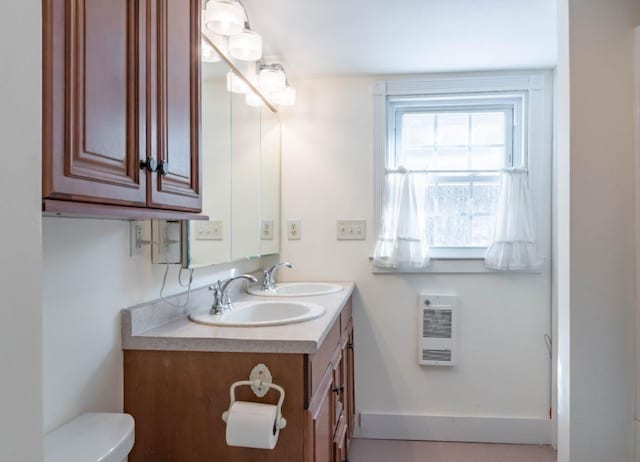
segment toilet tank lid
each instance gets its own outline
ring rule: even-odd
[[[44,439],[44,462],[122,462],[127,456],[134,444],[134,420],[130,415],[113,413],[88,413],[80,416],[46,435]]]

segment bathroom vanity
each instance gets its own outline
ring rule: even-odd
[[[176,317],[176,310],[161,303],[123,310],[124,385],[125,409],[136,420],[136,442],[130,457],[130,462],[291,461],[318,462],[342,462],[347,460],[355,419],[353,329],[351,296],[354,287],[352,283],[343,283],[344,290],[336,293],[299,299],[323,306],[326,312],[318,318],[301,323],[266,327],[220,327],[197,324],[188,320],[186,309]],[[225,442],[226,425],[221,416],[229,408],[229,387],[236,381],[247,380],[253,367],[261,363],[268,367],[275,383],[286,391],[282,412],[287,421],[274,450],[229,447]],[[239,387],[236,391],[237,400],[276,404],[279,394],[271,389],[264,398],[257,398],[249,387]],[[195,306],[208,296],[205,290],[194,294]],[[245,294],[238,302],[259,299]]]

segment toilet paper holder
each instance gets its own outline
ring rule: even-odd
[[[278,391],[280,395],[277,405],[276,420],[275,425],[280,429],[284,429],[287,423],[285,418],[282,415],[282,407],[285,396],[285,391],[282,387],[271,382],[272,378],[269,369],[263,364],[258,364],[253,369],[248,380],[237,381],[232,384],[230,388],[230,402],[228,410],[222,414],[223,421],[227,422],[230,411],[235,401],[235,391],[238,386],[250,386],[254,392],[258,397],[262,397],[267,393],[268,389],[272,388]]]

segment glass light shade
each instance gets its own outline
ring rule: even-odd
[[[228,49],[231,56],[239,60],[248,61],[256,61],[262,58],[262,37],[258,34],[248,29],[244,29],[241,33],[229,37]]]
[[[219,62],[221,59],[217,52],[216,52],[212,46],[203,39],[201,42],[201,59],[203,62],[214,63]]]
[[[258,95],[253,92],[248,92],[245,97],[245,101],[248,106],[255,107],[260,107],[264,106],[264,102]]]
[[[295,105],[296,99],[296,91],[294,87],[287,85],[285,89],[271,94],[271,99],[273,103],[279,106],[291,106]]]
[[[235,1],[227,0],[209,0],[206,7],[205,14],[205,24],[208,29],[218,34],[230,36],[243,32],[246,16],[243,6]]]
[[[227,91],[234,93],[240,94],[244,94],[248,92],[249,88],[246,82],[235,74],[234,72],[228,70],[226,77]]]
[[[264,68],[260,70],[258,78],[258,84],[260,88],[266,92],[276,92],[283,91],[286,87],[286,74],[282,69]]]

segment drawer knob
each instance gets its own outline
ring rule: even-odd
[[[354,348],[354,343],[352,342],[348,342],[346,346],[347,348],[348,349],[353,350]]]
[[[344,390],[344,386],[338,386],[340,387],[335,387],[333,388],[333,392],[337,394],[343,392]]]
[[[168,162],[167,162],[163,160],[159,163],[157,171],[163,176],[166,176],[169,172],[169,167]]]
[[[147,157],[146,160],[140,160],[140,168],[141,170],[145,170],[145,169],[150,172],[156,172],[158,169],[158,165],[156,159],[153,157]]]

